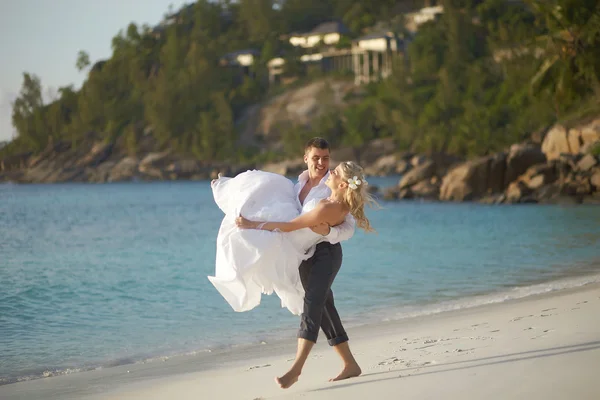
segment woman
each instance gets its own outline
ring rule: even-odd
[[[310,258],[316,243],[323,237],[309,228],[324,223],[334,226],[342,222],[348,213],[353,214],[358,226],[367,231],[373,231],[364,213],[364,205],[375,203],[367,190],[362,168],[354,162],[344,162],[331,172],[326,183],[331,190],[331,197],[322,200],[314,199],[301,206],[290,180],[280,175],[259,171],[248,171],[233,178],[220,178],[212,183],[213,194],[216,202],[226,215],[221,225],[217,240],[216,275],[208,278],[235,311],[246,311],[258,306],[262,293],[270,294],[274,291],[280,297],[282,305],[298,316],[302,312],[304,292],[297,268],[303,260]]]

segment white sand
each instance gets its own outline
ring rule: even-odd
[[[175,366],[170,366],[170,361],[120,367],[9,385],[0,387],[0,399],[83,399],[92,400],[143,399],[246,400],[267,399],[462,399],[549,399],[600,400],[600,285],[592,284],[576,289],[570,289],[520,300],[357,328],[350,331],[351,347],[363,369],[361,377],[333,383],[326,381],[338,372],[341,366],[335,354],[322,338],[315,348],[298,383],[288,390],[282,390],[274,383],[274,377],[284,373],[289,367],[295,352],[295,342],[289,343],[247,347],[236,352],[191,357]]]

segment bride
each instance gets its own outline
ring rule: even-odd
[[[281,305],[297,315],[302,314],[304,293],[298,270],[300,263],[313,255],[315,244],[323,237],[309,228],[320,224],[337,225],[343,222],[348,212],[354,217],[358,226],[366,231],[373,231],[364,211],[365,204],[375,204],[368,191],[362,168],[356,163],[349,161],[340,163],[329,175],[326,184],[331,190],[331,195],[325,199],[313,199],[301,206],[292,182],[281,175],[257,170],[248,171],[233,178],[221,177],[211,184],[215,201],[225,215],[218,233],[215,276],[207,277],[236,312],[248,311],[259,305],[262,293],[269,294],[275,293],[281,298]]]

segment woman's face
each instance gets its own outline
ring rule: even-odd
[[[344,182],[342,168],[340,163],[335,169],[330,171],[330,174],[326,182],[327,185],[330,189],[335,190],[340,188],[342,187],[340,185]]]

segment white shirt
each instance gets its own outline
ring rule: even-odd
[[[324,236],[319,242],[327,241],[332,244],[335,244],[349,239],[353,236],[355,229],[355,218],[348,212],[343,223],[334,227],[331,227],[328,235]],[[304,203],[316,198],[321,199],[325,199],[331,195],[331,190],[325,183],[325,182],[329,176],[329,171],[322,179],[317,186],[311,188],[304,201]],[[309,179],[309,173],[307,169],[299,175],[298,180],[295,187],[297,197]]]

